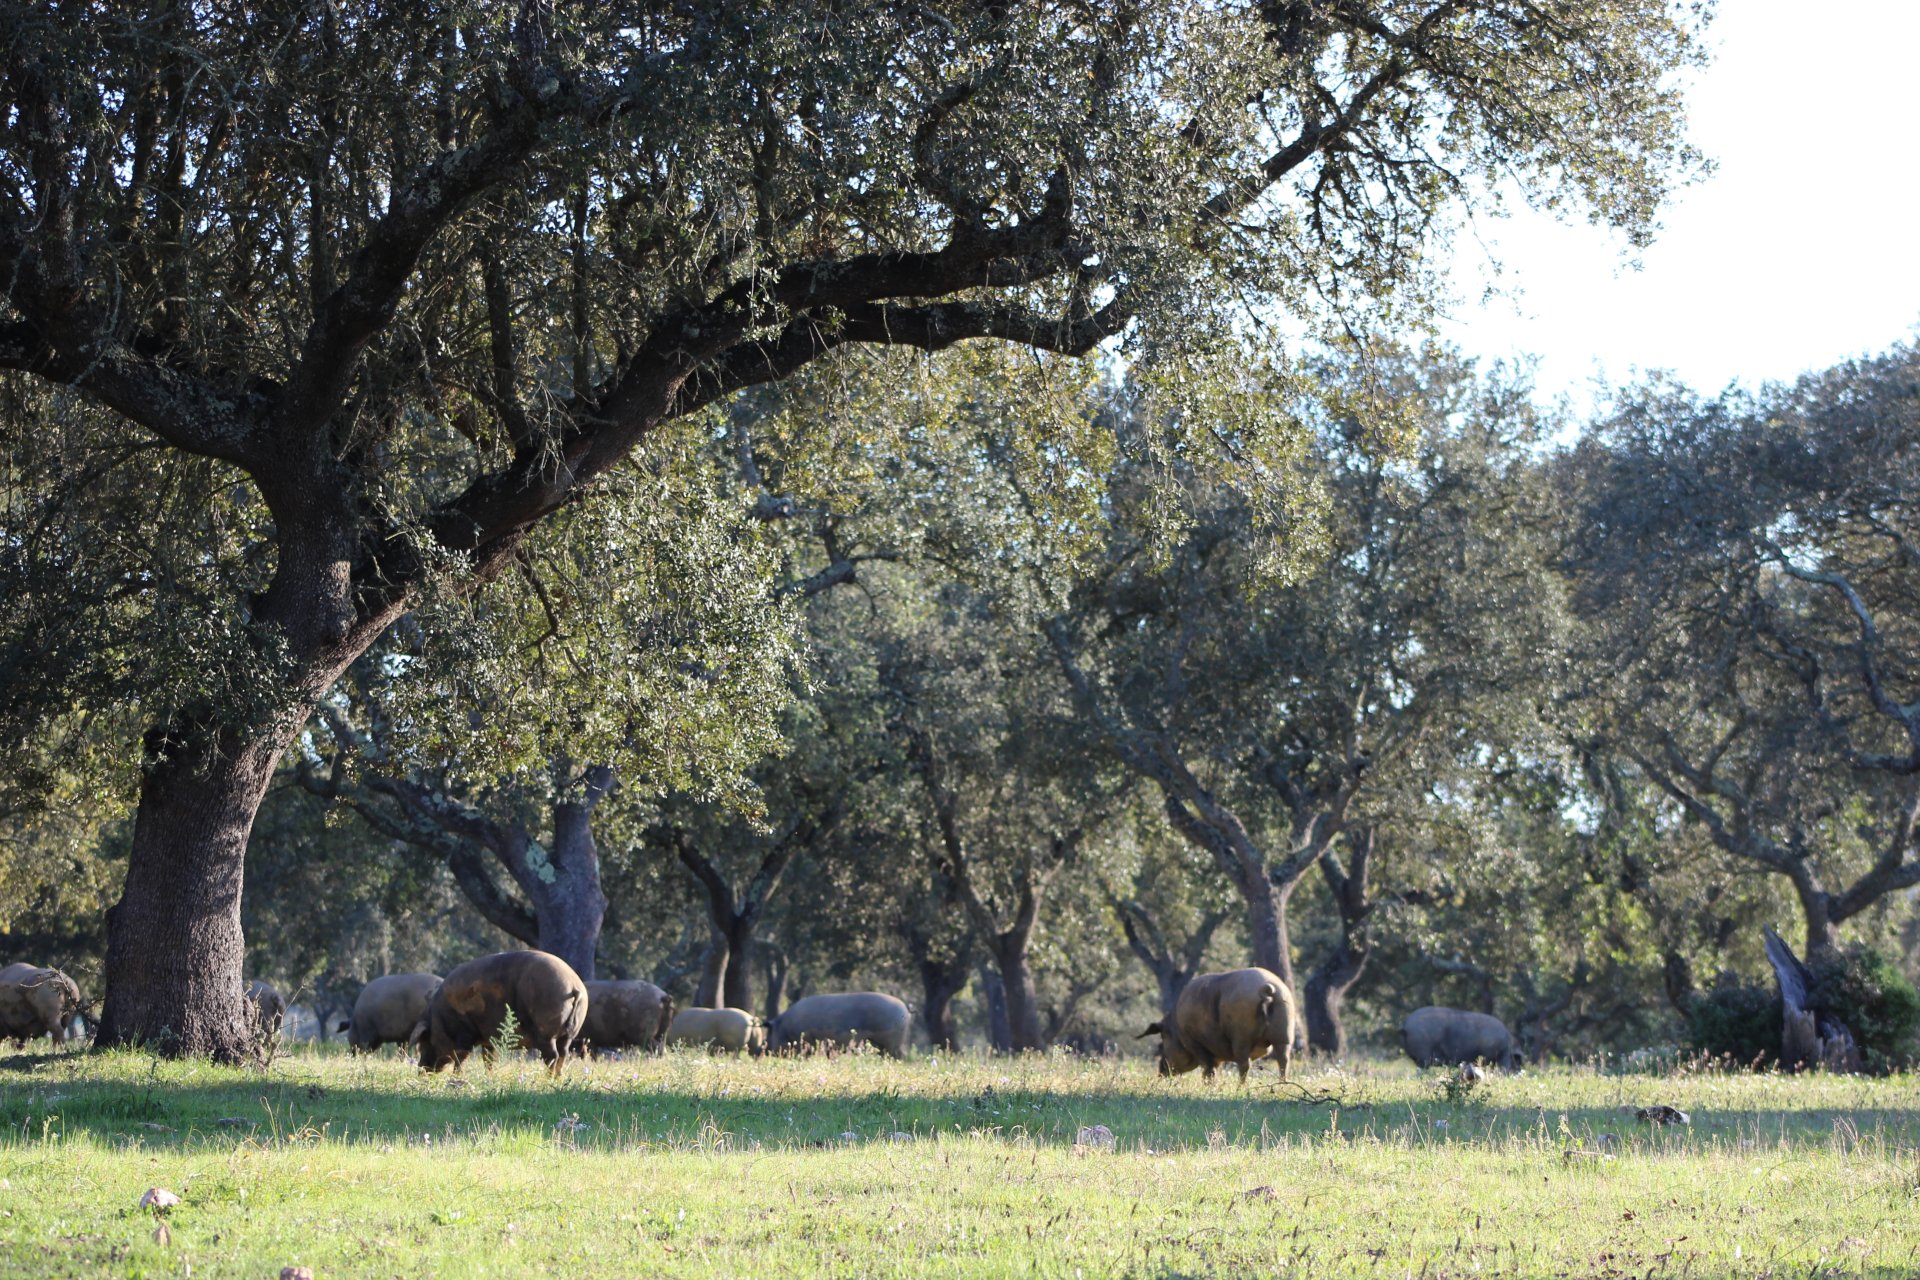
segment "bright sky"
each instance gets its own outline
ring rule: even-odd
[[[1620,239],[1585,224],[1565,225],[1522,209],[1508,220],[1483,220],[1456,244],[1457,305],[1445,333],[1468,353],[1488,357],[1536,354],[1542,393],[1568,392],[1584,408],[1597,377],[1618,383],[1643,370],[1669,369],[1701,391],[1786,379],[1920,335],[1920,3],[1915,0],[1722,0],[1708,37],[1715,58],[1689,92],[1690,137],[1720,167],[1712,177],[1679,193],[1662,217],[1663,229],[1635,270]],[[1480,303],[1489,263],[1481,241],[1503,262],[1506,297]]]

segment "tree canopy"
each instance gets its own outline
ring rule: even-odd
[[[1509,183],[1536,203],[1571,202],[1642,240],[1666,191],[1695,170],[1671,73],[1697,57],[1697,12],[1662,0],[1595,6],[1569,0],[1375,0],[1371,3],[1009,3],[529,3],[518,5],[0,5],[0,370],[9,373],[0,587],[13,600],[0,667],[37,672],[0,695],[0,739],[26,744],[8,784],[44,789],[55,772],[141,751],[126,887],[111,915],[103,1037],[231,1057],[244,1051],[239,897],[248,832],[280,758],[337,679],[402,617],[437,626],[434,601],[511,588],[557,515],[616,486],[625,465],[681,477],[667,425],[865,347],[943,350],[976,339],[1067,357],[1124,344],[1194,463],[1255,475],[1288,450],[1285,419],[1255,410],[1223,425],[1220,376],[1287,361],[1234,357],[1280,314],[1349,324],[1420,317],[1435,297],[1432,253],[1463,208],[1494,206]]]

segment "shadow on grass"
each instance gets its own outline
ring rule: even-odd
[[[283,1143],[314,1139],[381,1144],[534,1141],[613,1150],[655,1145],[722,1151],[770,1147],[820,1147],[945,1135],[980,1135],[1047,1145],[1072,1145],[1083,1127],[1106,1125],[1123,1150],[1254,1146],[1296,1141],[1493,1145],[1524,1141],[1602,1151],[1690,1149],[1711,1145],[1794,1148],[1860,1141],[1911,1146],[1920,1140],[1920,1111],[1897,1107],[1692,1110],[1692,1126],[1657,1129],[1635,1119],[1630,1107],[1502,1105],[1392,1095],[1362,1082],[1342,1082],[1337,1093],[1270,1082],[1244,1089],[1228,1081],[1198,1090],[1191,1081],[1162,1082],[1145,1071],[1086,1091],[967,1083],[966,1087],[907,1092],[898,1088],[794,1089],[794,1079],[732,1075],[711,1084],[575,1067],[558,1083],[511,1063],[489,1073],[472,1063],[464,1076],[424,1076],[338,1063],[322,1074],[305,1071],[298,1059],[268,1071],[199,1066],[184,1080],[130,1072],[115,1078],[90,1077],[88,1056],[51,1053],[0,1058],[0,1145],[79,1135],[159,1149],[241,1142]],[[1660,1101],[1661,1081],[1648,1079],[1645,1102]]]

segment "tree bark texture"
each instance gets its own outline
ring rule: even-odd
[[[952,1007],[954,999],[966,984],[971,966],[964,956],[956,963],[943,963],[931,959],[922,961],[918,966],[922,988],[922,1016],[932,1048],[951,1052],[958,1049],[959,1043]]]
[[[251,734],[219,733],[217,758],[199,760],[191,738],[169,741],[149,734],[149,754],[170,753],[150,766],[142,779],[123,896],[109,914],[105,999],[97,1042],[101,1046],[145,1046],[169,1056],[207,1057],[224,1062],[245,1061],[255,1050],[254,1022],[243,999],[244,944],[240,913],[245,850],[253,822],[280,755],[299,727],[291,718]]]
[[[898,931],[913,962],[921,984],[921,1014],[932,1048],[951,1052],[958,1049],[959,1041],[952,1008],[953,1001],[966,985],[974,965],[974,948],[970,934],[949,956],[936,948],[928,931],[911,919],[899,923]]]
[[[1016,945],[1010,943],[998,949],[997,959],[1004,992],[1011,1049],[1015,1052],[1044,1052],[1047,1047],[1046,1031],[1025,938]]]
[[[728,958],[723,987],[725,1005],[732,1008],[747,1009],[751,1007],[753,996],[752,970],[753,950],[753,927],[757,920],[746,922],[729,940]]]
[[[1820,1066],[1835,1072],[1858,1073],[1863,1065],[1856,1038],[1844,1022],[1812,1003],[1813,977],[1780,936],[1769,927],[1764,932],[1764,951],[1775,974],[1782,1003],[1783,1024],[1781,1064],[1794,1071]]]
[[[544,853],[528,839],[519,851],[525,860],[539,926],[538,948],[564,959],[584,979],[595,978],[597,948],[608,903],[602,886],[600,860],[590,821],[596,806],[612,788],[613,770],[602,765],[589,768],[583,795],[558,802],[552,809],[552,848]]]
[[[976,970],[985,1018],[985,1028],[990,1046],[995,1053],[1013,1053],[1013,1040],[1009,1017],[1007,994],[1000,975],[993,966],[983,961]]]
[[[1293,884],[1275,885],[1264,873],[1245,877],[1239,884],[1247,913],[1252,964],[1276,972],[1287,984],[1290,990],[1297,991],[1290,947],[1287,910]]]
[[[1339,938],[1327,956],[1311,971],[1300,995],[1309,1049],[1337,1058],[1346,1055],[1347,1044],[1342,1015],[1345,996],[1364,973],[1371,953],[1371,938],[1366,923],[1374,905],[1368,900],[1368,880],[1375,837],[1371,827],[1350,836],[1351,855],[1347,867],[1342,867],[1333,849],[1328,849],[1318,862],[1342,927]]]

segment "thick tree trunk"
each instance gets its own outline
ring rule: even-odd
[[[215,752],[199,750],[190,734],[170,740],[155,732],[147,741],[151,763],[142,779],[123,896],[109,914],[105,1001],[97,1043],[102,1046],[146,1046],[167,1055],[235,1062],[246,1059],[254,1049],[252,1022],[242,997],[244,948],[240,911],[246,846],[253,822],[281,753],[299,727],[299,718],[290,717],[251,735],[221,734]]]
[[[703,960],[702,975],[695,994],[694,1007],[709,1008],[719,1007],[724,994],[724,986],[729,964],[729,950],[724,935],[715,930]]]
[[[1370,828],[1349,833],[1350,858],[1344,867],[1331,847],[1316,861],[1340,921],[1341,936],[1332,951],[1310,974],[1300,995],[1309,1049],[1337,1058],[1345,1055],[1347,1045],[1342,1016],[1345,995],[1365,971],[1372,950],[1368,922],[1373,906],[1368,894],[1371,859],[1375,848],[1376,833]]]
[[[520,853],[529,860],[539,929],[538,948],[564,959],[584,980],[596,977],[596,955],[607,906],[601,880],[599,855],[590,825],[594,806],[605,792],[604,787],[582,800],[572,800],[555,805],[552,812],[553,848],[543,855],[536,843],[528,839]],[[603,771],[610,785],[611,770]]]
[[[787,958],[783,950],[773,945],[762,949],[766,959],[766,986],[762,1016],[769,1020],[777,1016],[782,1009],[789,971]]]
[[[1343,940],[1332,953],[1315,968],[1306,981],[1301,996],[1308,1045],[1313,1051],[1338,1058],[1345,1056],[1347,1045],[1342,1014],[1345,995],[1365,970],[1368,957],[1366,952],[1356,952]]]
[[[931,957],[920,960],[918,964],[922,987],[922,1018],[927,1028],[932,1048],[953,1052],[959,1045],[951,1003],[967,982],[970,966],[966,956],[951,962],[942,962]]]
[[[997,1053],[1009,1053],[1013,1052],[1013,1039],[1009,1021],[1007,994],[999,973],[989,964],[983,961],[978,967],[976,973],[980,985],[989,1045]]]
[[[728,957],[723,984],[724,1001],[727,1007],[748,1010],[752,1009],[753,989],[751,962],[753,946],[754,918],[737,918],[728,936]]]
[[[1039,1005],[1037,988],[1024,938],[1005,939],[995,950],[1004,996],[1010,1048],[1015,1052],[1043,1052],[1048,1048],[1044,1021]]]
[[[951,1003],[965,986],[973,967],[973,944],[971,935],[965,936],[949,954],[936,945],[930,933],[915,918],[907,917],[897,923],[896,928],[915,966],[922,987],[921,1016],[928,1031],[930,1045],[937,1050],[958,1050],[959,1041]],[[951,894],[942,899],[942,907],[951,906]]]
[[[1801,905],[1806,933],[1804,950],[1808,961],[1838,949],[1839,943],[1838,924],[1832,918],[1832,895],[1808,881],[1797,881],[1795,886]]]
[[[1294,992],[1298,991],[1294,976],[1288,932],[1287,909],[1293,885],[1277,886],[1262,872],[1257,871],[1248,875],[1239,886],[1248,911],[1248,926],[1253,965],[1265,968],[1279,975]]]

